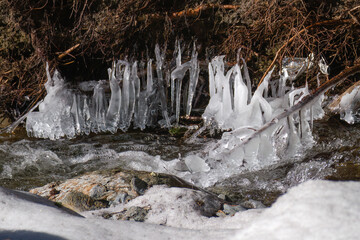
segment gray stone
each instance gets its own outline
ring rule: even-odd
[[[105,192],[106,192],[106,188],[102,185],[95,185],[89,192],[89,196],[92,198],[97,199],[101,199]]]
[[[89,196],[77,191],[71,191],[66,195],[61,203],[62,205],[75,211],[78,212],[93,210],[104,208],[108,207],[108,203],[104,201],[99,201],[95,200]]]
[[[120,212],[114,213],[107,213],[105,216],[103,213],[103,217],[105,218],[109,218],[109,215],[113,217],[118,220],[124,220],[140,222],[144,222],[148,213],[150,209],[150,208],[134,206],[131,207]]]
[[[234,214],[238,212],[245,211],[246,209],[239,205],[234,205],[224,204],[223,207],[223,211],[225,214],[233,216]]]
[[[242,206],[248,209],[257,209],[266,208],[266,207],[262,202],[251,199],[247,200],[241,203]]]
[[[136,177],[133,177],[131,181],[131,185],[132,189],[138,193],[139,195],[143,195],[148,188],[148,184],[144,181],[135,176]]]

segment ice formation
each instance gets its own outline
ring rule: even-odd
[[[360,122],[360,86],[358,85],[352,89],[352,91],[342,96],[341,100],[338,107],[340,111],[340,118],[350,124],[352,124]]]
[[[137,62],[132,63],[122,60],[114,62],[112,68],[108,69],[109,80],[83,82],[78,85],[76,90],[70,89],[57,70],[51,77],[48,67],[46,68],[48,81],[45,85],[47,94],[44,100],[39,106],[39,111],[30,113],[27,117],[26,128],[29,135],[41,138],[58,139],[62,137],[72,138],[80,134],[96,133],[109,131],[114,133],[119,129],[125,131],[132,126],[142,130],[149,126],[153,127],[158,124],[163,127],[171,127],[174,122],[179,123],[182,98],[184,98],[183,111],[186,115],[190,114],[199,74],[199,67],[195,45],[191,56],[191,60],[181,65],[181,52],[179,43],[176,69],[171,72],[171,106],[168,101],[168,81],[164,61],[164,53],[157,44],[155,49],[156,63],[156,78],[153,74],[152,59],[147,61],[146,79],[140,79]],[[189,71],[188,90],[187,94],[182,94],[182,84],[187,71]],[[171,108],[174,102],[175,90],[176,92],[176,110],[174,116],[170,116],[173,112]]]
[[[203,186],[210,186],[219,180],[224,179],[245,169],[250,170],[258,170],[275,163],[285,155],[295,155],[303,145],[310,145],[313,141],[311,131],[313,119],[320,119],[324,114],[321,104],[323,99],[323,95],[319,96],[309,105],[285,118],[280,118],[279,115],[285,112],[309,94],[308,86],[296,89],[290,85],[293,80],[312,65],[311,57],[294,59],[294,61],[286,60],[278,79],[271,80],[273,71],[269,72],[253,95],[249,88],[246,64],[243,60],[243,71],[241,71],[240,65],[236,64],[226,72],[224,64],[224,56],[217,56],[209,64],[209,82],[210,100],[203,115],[205,126],[216,127],[223,130],[231,130],[222,134],[222,139],[211,145],[202,153],[196,153],[196,157],[201,157],[210,168],[198,175],[185,178]],[[192,164],[187,162],[188,168],[196,167],[198,160]],[[275,122],[272,126],[262,130],[269,122]]]

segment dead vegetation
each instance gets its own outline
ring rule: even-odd
[[[168,48],[167,58],[172,60],[174,43],[177,38],[189,46],[193,41],[197,42],[200,60],[205,62],[214,55],[226,54],[230,64],[236,61],[238,49],[242,48],[241,55],[246,58],[253,78],[259,82],[264,73],[273,65],[279,66],[284,57],[305,57],[314,52],[317,60],[324,56],[330,66],[331,76],[335,76],[346,68],[360,62],[360,6],[357,0],[332,1],[318,0],[273,0],[269,1],[259,0],[237,0],[231,1],[209,0],[192,0],[188,1],[172,0],[84,0],[61,0],[57,1],[41,0],[0,0],[0,58],[2,65],[0,72],[0,118],[4,116],[15,119],[36,103],[44,94],[43,83],[46,81],[44,67],[47,60],[53,68],[58,68],[68,81],[73,82],[94,79],[103,79],[107,77],[106,69],[115,58],[141,59],[154,58],[153,50],[156,43]],[[310,82],[317,77],[315,73],[308,73],[307,78]]]

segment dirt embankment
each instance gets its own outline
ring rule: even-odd
[[[49,1],[45,0],[0,0],[0,60],[2,64],[0,71],[0,118],[5,117],[16,119],[44,95],[45,69],[45,62],[48,61],[53,69],[58,68],[68,81],[74,82],[93,79],[102,79],[107,77],[106,69],[114,59],[124,58],[142,60],[154,57],[153,49],[156,43],[167,47],[167,59],[172,59],[175,39],[180,39],[185,49],[185,57],[194,40],[198,44],[199,58],[204,64],[213,56],[226,53],[229,66],[236,61],[237,51],[241,48],[241,55],[247,60],[253,79],[258,82],[271,63],[279,66],[284,56],[297,57],[307,57],[311,52],[315,54],[316,59],[325,58],[331,69],[331,75],[335,75],[347,67],[360,61],[360,6],[357,0],[332,1],[320,0],[254,0],[246,1],[242,0],[230,1],[208,0],[203,1],[195,0],[186,1],[174,0],[88,0],[84,1],[70,0]],[[316,73],[309,73],[306,77],[309,82],[316,82]]]

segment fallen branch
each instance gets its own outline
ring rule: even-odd
[[[292,42],[296,39],[296,37],[312,28],[323,26],[338,25],[345,24],[349,24],[354,23],[354,20],[352,19],[341,19],[337,20],[328,20],[320,22],[318,22],[308,26],[297,33],[297,34],[293,36],[280,47],[276,53],[276,54],[273,60],[263,75],[258,85],[258,88],[268,73],[273,67],[279,56],[282,50],[286,47]]]
[[[293,106],[287,109],[282,113],[275,117],[270,121],[265,124],[259,129],[257,130],[245,139],[236,145],[233,149],[235,149],[246,144],[253,139],[259,135],[270,127],[278,123],[282,119],[287,117],[291,115],[312,103],[315,99],[332,87],[337,84],[341,82],[350,76],[354,75],[356,73],[360,72],[360,63],[351,67],[347,68],[337,75],[324,83],[310,94],[304,97],[303,99]],[[233,150],[229,151],[232,152]]]
[[[208,4],[204,5],[201,5],[195,8],[190,9],[186,9],[182,11],[173,13],[169,16],[172,18],[177,18],[185,16],[189,17],[193,17],[196,16],[202,11],[210,9],[219,8],[229,10],[235,10],[239,8],[241,6],[239,5],[230,5],[212,4]]]

